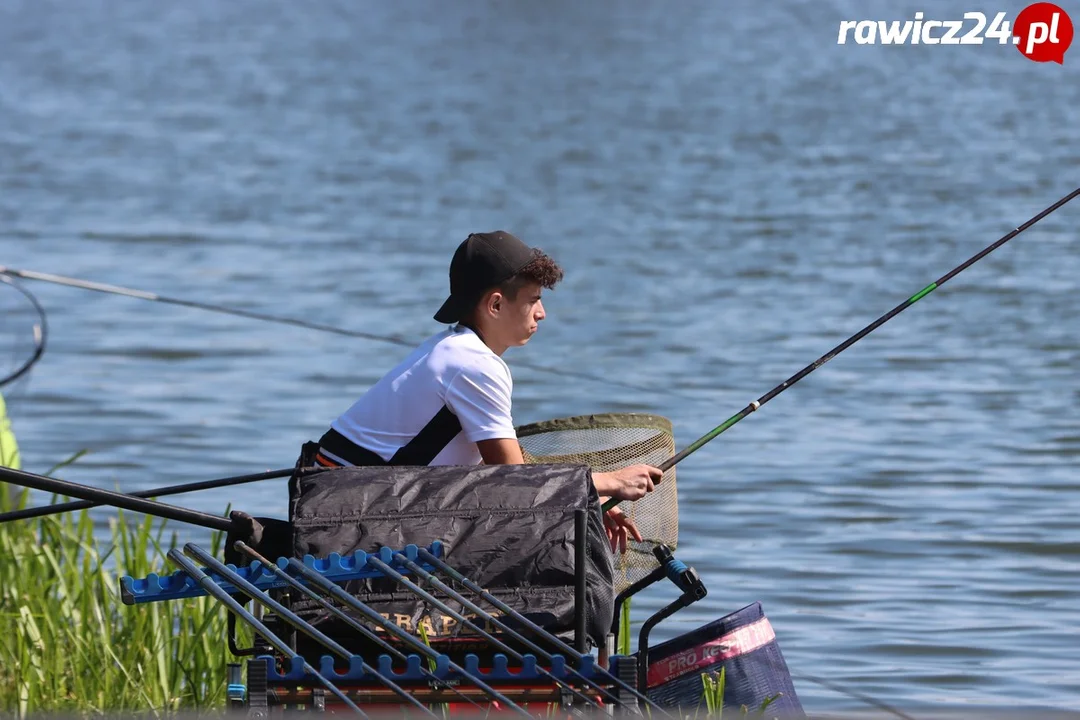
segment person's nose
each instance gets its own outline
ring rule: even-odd
[[[537,322],[544,319],[546,317],[546,313],[543,306],[542,301],[538,301],[537,304],[534,315],[534,317]]]

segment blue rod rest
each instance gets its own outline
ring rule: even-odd
[[[138,579],[127,576],[120,577],[120,593],[122,602],[127,605],[173,600],[203,596],[207,593],[181,570],[162,577],[154,573]],[[357,551],[345,557],[333,552],[327,558],[316,558],[307,554],[303,559],[304,565],[334,582],[342,582],[356,579],[385,577],[381,571],[368,565],[369,552]],[[275,576],[272,570],[255,561],[250,565],[241,568],[229,563],[228,567],[263,591],[275,588],[286,587],[286,583]],[[394,560],[395,549],[383,547],[376,554],[379,559],[404,574],[409,574],[408,570]],[[428,571],[434,571],[433,567],[418,560],[417,546],[409,544],[401,553]],[[202,569],[220,586],[230,593],[239,592],[233,585],[208,569]],[[441,557],[441,542],[436,541],[427,548],[434,555]],[[279,568],[288,569],[288,558],[279,558],[276,563]]]

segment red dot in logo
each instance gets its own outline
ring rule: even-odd
[[[1019,51],[1026,57],[1035,62],[1046,62],[1053,61],[1063,65],[1064,55],[1073,40],[1074,30],[1070,17],[1062,8],[1050,2],[1040,2],[1028,6],[1018,14],[1013,27],[1014,43]]]

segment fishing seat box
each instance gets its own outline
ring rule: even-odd
[[[585,625],[590,641],[600,645],[613,619],[613,566],[598,498],[586,465],[503,465],[497,466],[347,467],[290,479],[289,524],[262,520],[262,534],[254,539],[270,558],[281,555],[326,557],[332,553],[374,552],[385,546],[399,551],[409,544],[425,547],[438,540],[447,563],[544,628],[569,640],[575,627],[575,510],[587,509]],[[344,590],[413,634],[422,628],[434,649],[453,655],[483,651],[487,646],[480,637],[388,578],[347,581]],[[292,595],[289,602],[297,614],[356,653],[375,657],[382,652],[312,601]],[[297,651],[317,657],[326,652],[301,635],[296,637]],[[457,611],[460,605],[436,594]]]

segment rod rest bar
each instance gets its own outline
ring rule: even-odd
[[[385,547],[372,554],[359,550],[345,557],[333,552],[327,558],[318,558],[308,555],[303,558],[304,565],[335,583],[364,578],[381,578],[385,575],[367,562],[371,554],[403,574],[408,573],[408,569],[394,562],[394,554],[399,552],[426,570],[433,570],[433,567],[419,560],[417,546],[411,544],[399,551]],[[183,571],[163,576],[153,573],[138,579],[127,576],[120,577],[120,593],[122,602],[127,605],[173,600],[203,596],[208,593]],[[262,590],[287,587],[286,583],[275,576],[272,571],[257,561],[241,568],[228,563],[227,567]],[[219,575],[204,568],[204,572],[217,584],[231,594],[239,592],[234,586]],[[441,558],[442,544],[437,540],[426,549],[433,555]],[[278,558],[276,565],[284,570],[288,567],[289,558]]]
[[[611,629],[615,642],[618,643],[621,615],[624,601],[641,591],[666,577],[682,591],[687,593],[701,583],[697,571],[675,558],[669,547],[663,544],[658,544],[653,548],[653,552],[659,564],[652,572],[623,590],[615,599],[614,604],[615,615]],[[704,584],[700,586],[704,594]]]
[[[513,663],[505,654],[499,653],[490,657],[490,666],[483,665],[479,656],[469,653],[462,662],[465,674],[491,681],[517,682],[526,681],[546,682],[549,678],[537,669],[546,667],[554,676],[572,681],[577,677],[568,671],[568,659],[562,655],[553,655],[551,663],[541,664],[533,654],[525,654],[522,664]],[[429,661],[416,654],[410,654],[404,667],[395,663],[389,655],[383,654],[376,658],[367,658],[368,663],[384,677],[397,681],[429,682],[431,676],[424,673],[421,665]],[[362,682],[375,682],[376,678],[361,669],[364,658],[355,656],[347,662],[325,654],[317,660],[309,659],[311,665],[318,668],[324,676],[341,681]],[[268,664],[268,679],[273,683],[310,683],[311,677],[304,671],[301,659],[288,660],[280,669],[274,656],[261,656]],[[431,672],[439,679],[457,681],[462,679],[462,674],[450,668],[448,656],[441,654],[434,659],[435,667]],[[586,656],[578,671],[590,679],[603,678],[597,674],[593,656]],[[571,660],[576,663],[580,660],[576,657]]]

